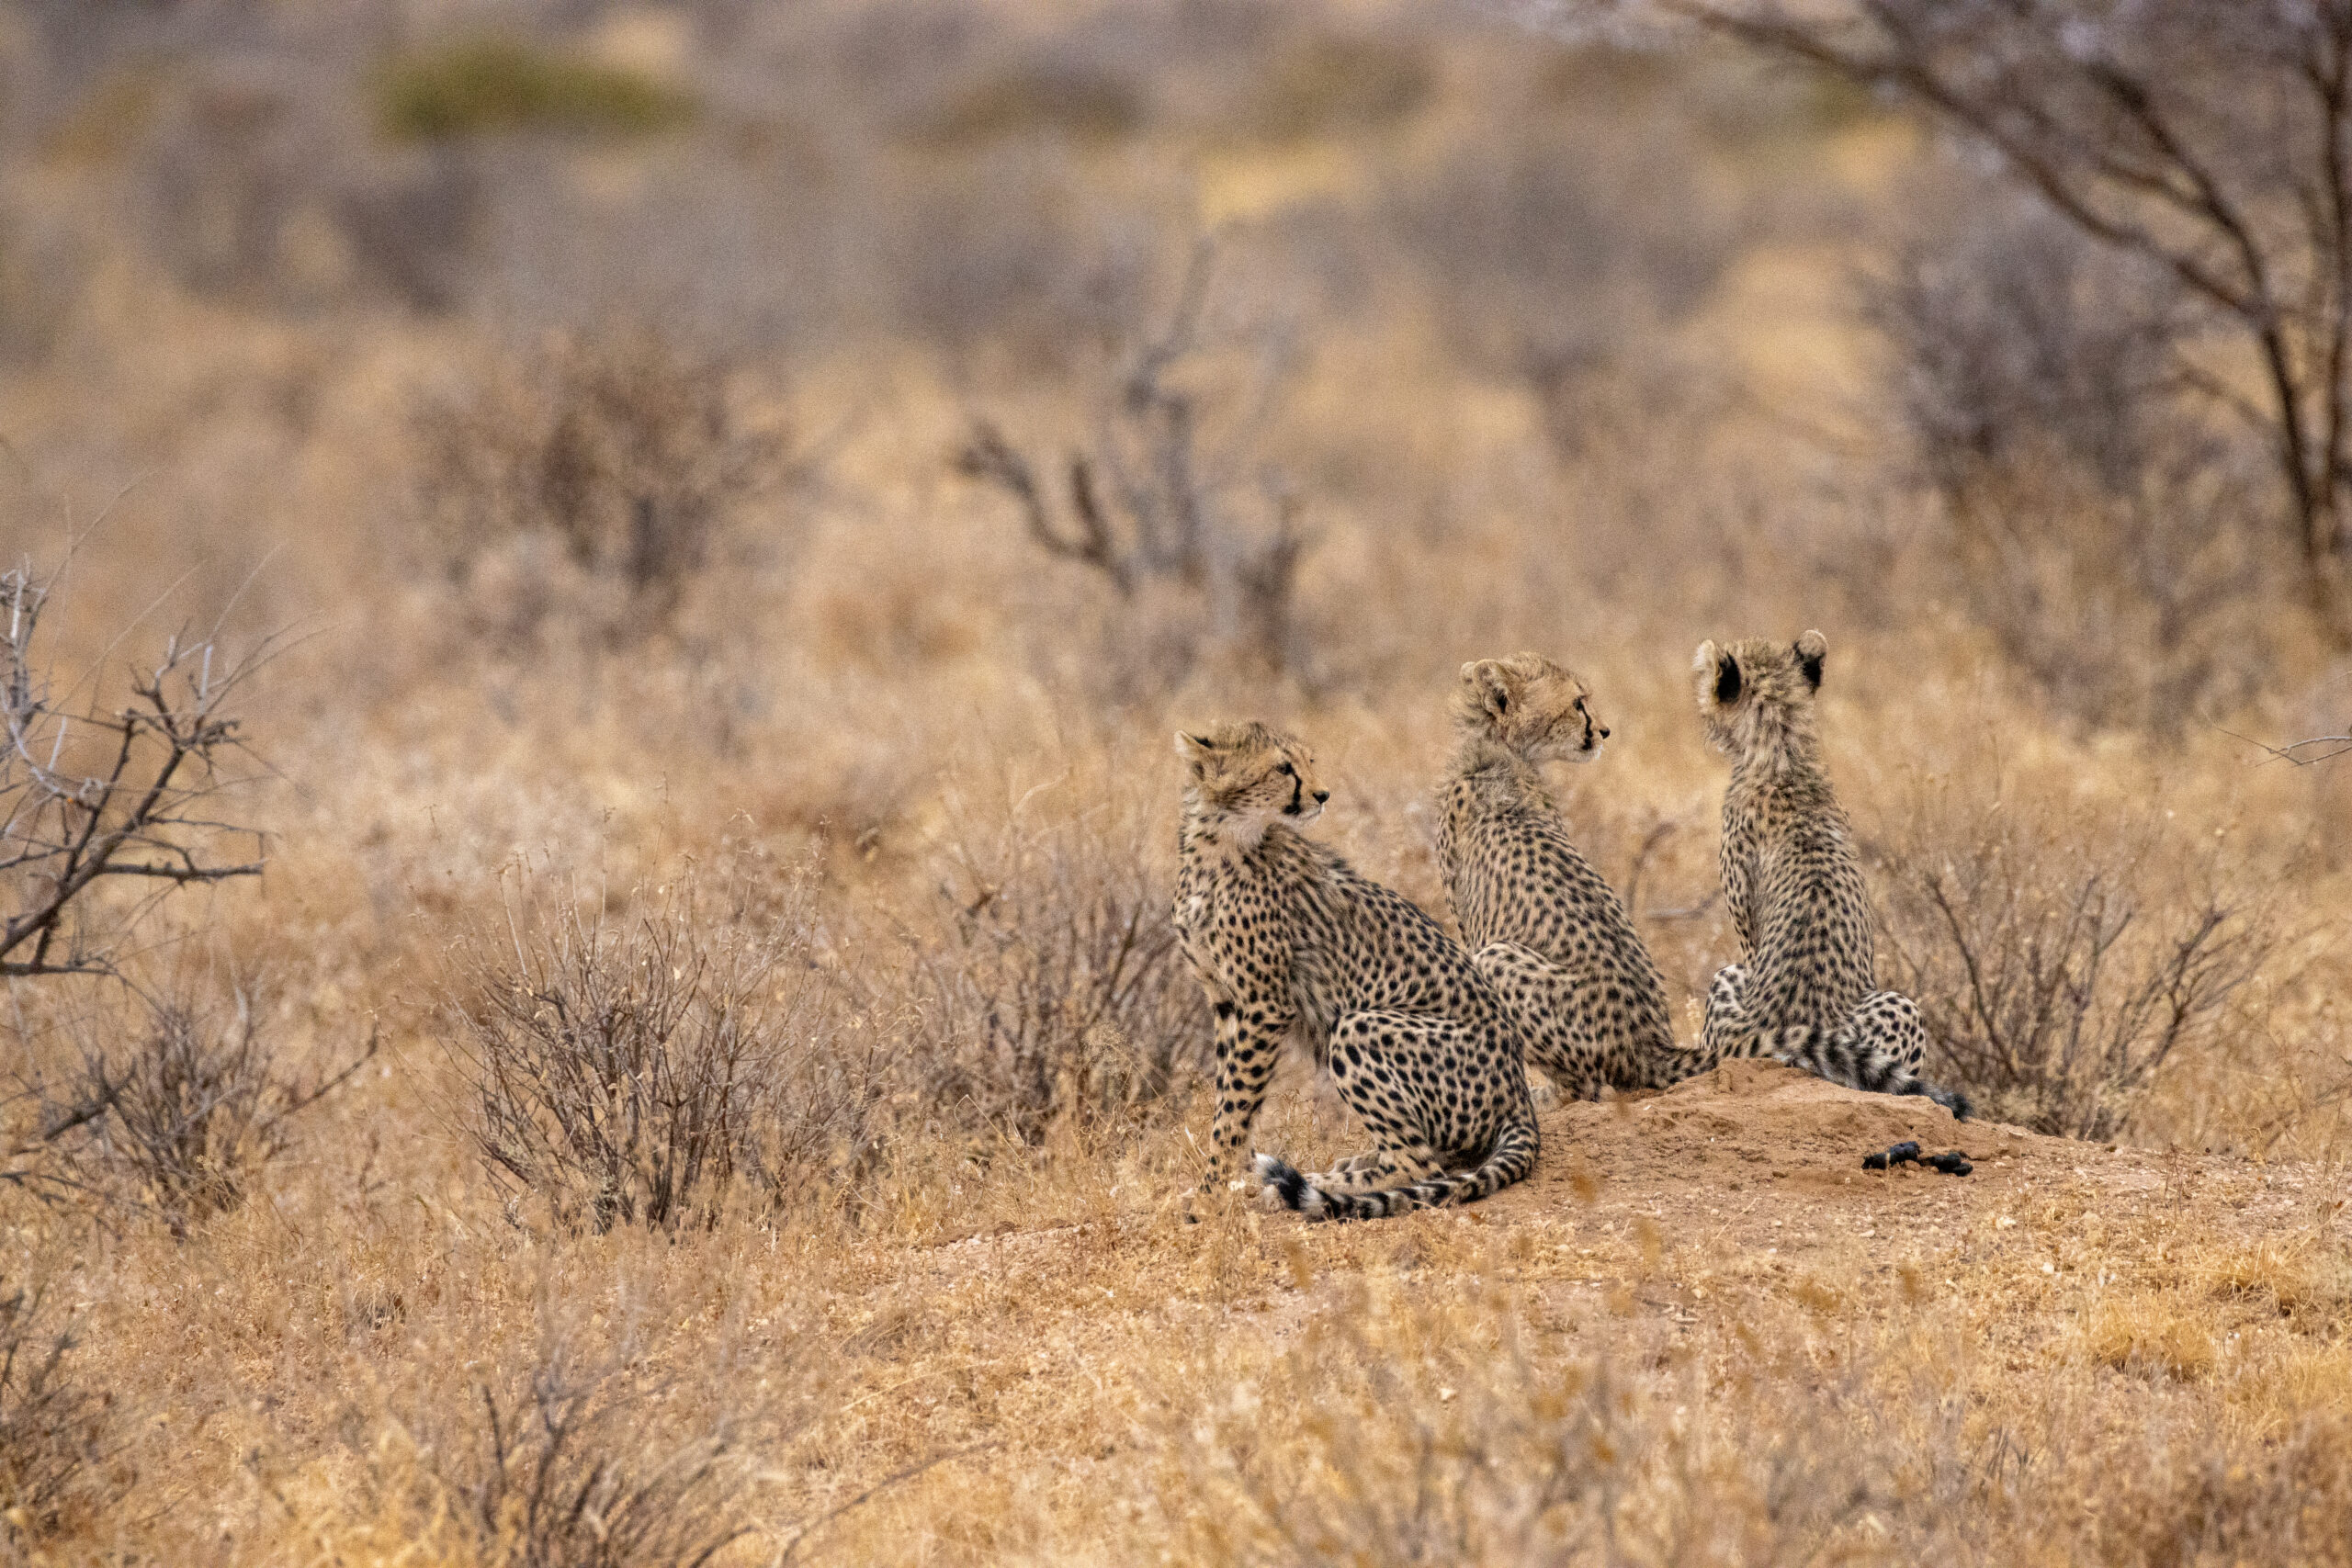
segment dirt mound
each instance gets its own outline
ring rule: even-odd
[[[1533,1179],[1494,1200],[1547,1204],[1561,1200],[1563,1188],[1588,1194],[1596,1183],[1667,1191],[1700,1185],[1735,1190],[1768,1180],[1802,1189],[1849,1188],[1865,1155],[1901,1141],[1917,1140],[1925,1153],[1964,1149],[1981,1168],[2068,1145],[1996,1122],[1961,1122],[1930,1100],[1857,1092],[1770,1060],[1739,1060],[1685,1081],[1662,1093],[1566,1103],[1543,1114],[1544,1156]]]

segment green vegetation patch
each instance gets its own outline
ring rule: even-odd
[[[651,134],[691,120],[699,105],[691,94],[638,72],[506,40],[484,38],[397,56],[379,72],[376,89],[379,119],[388,133],[401,140],[437,141],[525,130],[552,130],[616,136]]]

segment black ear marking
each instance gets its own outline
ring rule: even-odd
[[[1824,665],[1823,658],[1819,655],[1807,655],[1800,645],[1792,645],[1792,649],[1796,654],[1800,668],[1811,690],[1817,692],[1821,683]]]
[[[1714,696],[1718,705],[1727,705],[1738,700],[1742,687],[1741,672],[1736,660],[1728,654],[1723,654],[1719,659]]]

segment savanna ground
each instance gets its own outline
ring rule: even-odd
[[[99,727],[176,628],[209,641],[237,720],[168,841],[261,874],[184,886],[103,879],[75,899],[57,942],[107,971],[6,979],[0,1550],[48,1563],[2352,1562],[2352,1219],[2345,1213],[2352,761],[2299,767],[2255,743],[2342,732],[2352,668],[2267,529],[2260,452],[2156,370],[2195,328],[2156,276],[2113,263],[1897,104],[1690,35],[1629,45],[1502,8],[1186,5],[148,6],[57,2],[1,15],[0,560],[50,587],[5,797],[19,812],[51,773],[104,773]],[[1812,627],[1831,644],[1822,724],[1882,914],[1881,977],[1918,996],[1984,1125],[1744,1063],[1667,1093],[1550,1110],[1538,1178],[1476,1208],[1320,1229],[1235,1200],[1182,1224],[1206,1122],[1205,1017],[1167,929],[1181,722],[1251,714],[1307,736],[1335,792],[1318,833],[1436,911],[1428,810],[1460,661],[1532,647],[1579,669],[1615,733],[1601,761],[1559,780],[1581,843],[1630,902],[1680,1005],[1733,951],[1713,871],[1722,762],[1702,748],[1686,670],[1700,639]],[[1304,1164],[1350,1149],[1345,1114],[1290,1063],[1258,1138]],[[1906,1135],[1972,1153],[1973,1176],[1862,1172],[1860,1155]],[[11,919],[42,897],[46,861],[8,871]]]

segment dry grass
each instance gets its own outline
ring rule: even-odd
[[[0,291],[68,301],[0,373],[6,543],[48,563],[107,504],[50,604],[50,691],[108,712],[130,650],[219,615],[224,659],[283,626],[304,634],[238,694],[266,777],[232,804],[271,846],[264,875],[188,892],[111,952],[153,994],[197,953],[269,987],[186,1011],[138,1104],[195,1186],[106,1166],[74,1073],[148,1048],[135,997],[101,975],[9,978],[0,999],[0,1559],[66,1563],[749,1562],[2346,1562],[2352,1503],[2352,1233],[2338,1195],[2352,1136],[2343,773],[2271,764],[2234,737],[2340,733],[2345,672],[2299,614],[2256,598],[2183,607],[2159,669],[2119,664],[2167,637],[2142,569],[2102,545],[2174,491],[2084,488],[2079,461],[1996,521],[2042,528],[2018,622],[1992,615],[1885,395],[1888,357],[1848,278],[1896,255],[1906,192],[1951,189],[1910,126],[1721,53],[1581,51],[1472,16],[1145,6],[1040,12],[828,5],[616,12],[533,43],[692,93],[694,120],[647,139],[485,132],[459,146],[373,141],[357,28],[258,19],[229,39],[183,6],[117,19],[163,117],[67,158],[6,129],[0,204],[66,231],[72,266],[0,237]],[[1239,1205],[1189,1226],[1207,1028],[1170,930],[1179,725],[1246,712],[1306,735],[1336,792],[1318,835],[1435,908],[1429,804],[1462,660],[1535,646],[1577,666],[1615,732],[1605,758],[1560,780],[1566,811],[1685,998],[1733,952],[1713,865],[1723,763],[1702,748],[1686,675],[1700,638],[1817,626],[1831,640],[1823,733],[1886,920],[1888,969],[1928,1004],[1962,1084],[2015,1117],[2121,1146],[1963,1129],[1978,1174],[1862,1176],[1829,1105],[1808,1153],[1755,1146],[1736,1096],[1692,1113],[1689,1168],[1608,1160],[1547,1129],[1547,1189],[1375,1226],[1311,1229]],[[983,417],[1030,463],[1070,544],[1069,454],[1133,470],[1105,536],[1136,549],[1162,502],[1228,507],[1158,587],[1035,543],[1004,493],[956,472]],[[447,183],[489,215],[433,254],[435,302],[393,305],[364,286],[397,247],[349,215]],[[1169,316],[1145,283],[1215,232],[1214,355],[1171,359],[1123,416],[1119,378]],[[28,23],[23,113],[62,132],[121,83]],[[1260,1136],[1303,1159],[1351,1151],[1357,1133],[1293,1063]],[[268,284],[191,292],[181,232],[219,233]],[[177,190],[170,225],[124,220],[192,141],[238,166]],[[1246,591],[1287,495],[1304,530],[1261,625]],[[384,1053],[294,1117],[374,1037]]]
[[[885,1091],[875,1033],[847,1021],[816,962],[812,911],[803,886],[704,887],[691,872],[633,914],[519,896],[503,931],[474,937],[453,958],[468,995],[450,1010],[467,1135],[492,1178],[513,1193],[537,1200],[560,1226],[603,1232],[616,1224],[713,1224],[739,1180],[768,1205],[791,1204],[834,1179],[853,1179],[876,1153],[875,1105]]]

